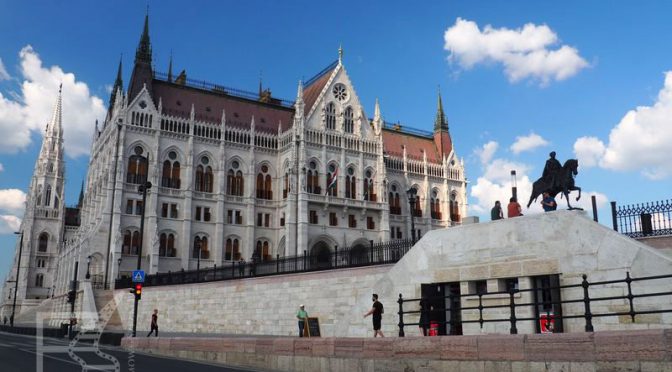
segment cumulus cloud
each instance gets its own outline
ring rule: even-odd
[[[464,69],[470,69],[480,63],[498,63],[504,66],[505,73],[511,82],[517,82],[528,78],[539,81],[543,86],[552,81],[561,81],[575,75],[581,70],[589,66],[586,60],[580,56],[576,48],[564,44],[555,49],[549,49],[559,43],[558,35],[546,25],[537,25],[529,23],[518,29],[501,28],[497,29],[488,24],[481,31],[475,22],[458,18],[453,26],[449,27],[444,34],[444,49],[449,52],[449,61],[457,63]]]
[[[7,71],[5,67],[1,58],[0,59],[0,81],[5,80],[9,80],[10,78],[10,76]]]
[[[505,207],[508,203],[509,199],[512,195],[510,170],[516,170],[516,174],[518,201],[523,207],[523,214],[539,213],[543,211],[539,203],[533,203],[528,210],[526,204],[532,189],[532,181],[528,175],[531,168],[525,164],[504,159],[496,159],[488,164],[484,169],[482,174],[471,188],[470,196],[477,202],[471,204],[470,207],[474,213],[487,215],[489,218],[489,211],[494,205],[495,201],[499,200]]]
[[[0,212],[3,212],[17,215],[23,213],[25,206],[24,204],[26,200],[26,194],[22,191],[18,189],[5,189],[0,191]]]
[[[0,234],[4,235],[5,234],[11,234],[19,230],[21,222],[21,219],[15,216],[11,215],[0,215]]]
[[[513,153],[518,154],[525,151],[530,151],[538,147],[546,146],[550,143],[540,136],[534,133],[530,133],[529,135],[525,136],[520,136],[516,137],[516,141],[512,144],[510,148]]]
[[[26,46],[19,53],[20,64],[23,81],[21,85],[21,96],[14,99],[5,97],[0,93],[0,152],[15,153],[26,148],[30,143],[31,132],[42,133],[51,116],[60,84],[63,84],[63,114],[64,144],[67,155],[71,157],[88,154],[89,148],[89,143],[96,119],[103,119],[105,114],[105,108],[102,100],[96,96],[92,95],[87,85],[83,82],[77,81],[75,75],[64,71],[58,66],[44,66],[37,52],[30,46]]]
[[[2,163],[0,163],[0,172],[4,171],[4,165],[3,167]]]
[[[664,86],[660,91],[656,100],[652,106],[641,106],[627,112],[618,124],[611,130],[607,144],[595,137],[581,137],[574,143],[574,150],[578,158],[584,157],[582,165],[597,164],[602,168],[620,171],[640,171],[645,177],[655,180],[659,180],[672,176],[672,164],[669,160],[669,152],[672,147],[672,71],[665,73]]]
[[[474,154],[478,156],[480,160],[483,165],[487,164],[492,158],[498,148],[498,143],[495,141],[489,141],[480,148],[474,149]]]

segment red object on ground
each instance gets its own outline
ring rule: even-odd
[[[438,336],[439,334],[439,323],[434,321],[432,321],[431,323],[430,321],[430,326],[428,334],[428,336]]]

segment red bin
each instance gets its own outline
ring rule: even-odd
[[[435,321],[431,321],[430,324],[429,333],[428,331],[428,336],[438,336],[439,334],[439,323]]]

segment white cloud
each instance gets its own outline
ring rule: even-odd
[[[105,114],[105,108],[102,100],[91,93],[86,83],[77,81],[74,74],[65,72],[58,66],[43,67],[39,54],[30,46],[26,46],[19,52],[21,71],[23,81],[21,87],[21,97],[17,99],[11,99],[0,95],[0,152],[15,153],[26,148],[30,143],[30,132],[42,133],[46,124],[51,118],[58,91],[59,85],[63,83],[63,110],[64,144],[66,152],[70,157],[89,154],[89,143],[96,119],[103,119]]]
[[[25,208],[26,194],[22,191],[18,189],[4,189],[0,191],[0,212],[6,212],[12,214],[18,215],[23,214]]]
[[[585,190],[582,194],[581,199],[577,202],[575,199],[578,194],[574,192],[570,194],[570,203],[572,203],[572,206],[582,208],[589,213],[588,215],[592,216],[592,207],[591,196],[595,194],[596,200],[596,204],[598,211],[608,206],[609,200],[607,195],[599,192],[593,191],[585,192]],[[560,208],[566,206],[566,201],[562,200],[557,200],[561,197],[559,193],[556,199]]]
[[[5,80],[9,80],[10,78],[10,76],[7,71],[3,63],[1,57],[0,60],[0,81]]]
[[[498,148],[498,143],[495,141],[489,141],[480,148],[475,149],[474,152],[479,158],[481,162],[481,164],[485,165],[491,160],[495,153]]]
[[[604,143],[596,137],[579,137],[574,144],[574,153],[582,167],[592,167],[598,165],[600,158],[604,155],[605,149]]]
[[[21,219],[15,216],[11,215],[0,215],[0,234],[11,234],[19,230],[21,222]]]
[[[651,106],[641,106],[629,111],[611,131],[606,145],[600,139],[593,137],[581,137],[574,143],[574,150],[579,158],[584,157],[582,165],[598,164],[602,168],[620,171],[640,171],[644,176],[654,180],[663,179],[672,176],[672,164],[669,160],[669,153],[672,148],[672,71],[665,73],[665,80],[663,88],[659,92],[656,102]]]
[[[3,167],[2,163],[0,163],[0,172],[4,171],[4,165]]]
[[[550,143],[540,136],[534,133],[530,133],[529,135],[525,136],[520,136],[516,137],[516,141],[512,144],[510,148],[513,153],[518,154],[525,151],[530,151],[538,147],[546,146]]]
[[[475,22],[458,18],[453,26],[449,27],[444,34],[444,50],[449,51],[449,61],[458,63],[463,69],[469,69],[479,63],[501,63],[509,80],[515,82],[528,78],[538,80],[543,86],[553,80],[558,81],[564,80],[576,74],[582,69],[588,67],[588,63],[580,56],[576,48],[565,45],[553,50],[548,48],[559,43],[558,35],[546,25],[537,25],[529,23],[518,29],[494,28],[490,25],[486,25],[482,32]]]

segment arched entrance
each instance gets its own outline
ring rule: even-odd
[[[310,252],[310,269],[323,269],[332,267],[331,250],[327,243],[323,241],[318,241],[312,248]]]
[[[352,265],[364,265],[369,263],[370,257],[367,247],[363,244],[357,244],[350,249],[349,256],[349,263],[352,267]]]

